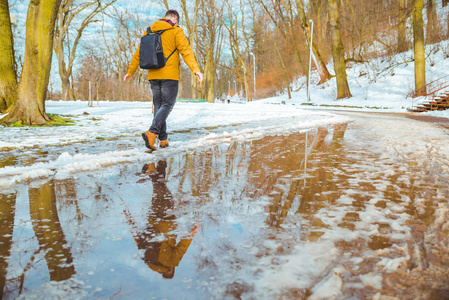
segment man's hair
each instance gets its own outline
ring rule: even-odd
[[[179,13],[175,10],[168,10],[165,15],[165,17],[176,17],[178,21],[178,24],[180,20],[179,16]]]
[[[166,279],[170,279],[174,278],[175,269],[173,268],[172,268],[167,271],[162,273],[162,277]]]

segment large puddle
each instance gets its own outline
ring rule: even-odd
[[[249,142],[224,144],[209,149],[153,161],[139,165],[120,165],[93,173],[80,173],[69,179],[18,185],[14,194],[0,194],[0,285],[4,299],[35,296],[39,298],[152,299],[243,299],[360,298],[372,298],[381,294],[401,297],[408,294],[410,285],[429,298],[439,299],[447,294],[447,270],[438,265],[448,261],[448,229],[441,225],[448,214],[443,204],[448,191],[447,178],[438,177],[438,171],[421,171],[420,167],[397,158],[380,159],[379,154],[352,132],[354,124],[350,123],[282,136],[275,136]]]

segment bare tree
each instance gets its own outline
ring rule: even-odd
[[[332,42],[332,51],[334,62],[334,68],[336,73],[337,85],[337,99],[347,98],[352,97],[347,80],[346,67],[345,54],[343,45],[341,37],[340,25],[337,0],[329,0],[329,18],[331,28]]]
[[[298,61],[304,72],[306,72],[307,68],[303,61],[301,53],[302,52],[299,46],[299,39],[297,35],[298,31],[295,25],[295,21],[293,15],[293,11],[291,8],[291,4],[289,0],[288,4],[283,0],[284,9],[287,13],[285,15],[288,21],[289,29],[291,36],[287,36],[287,28],[285,28],[285,22],[283,22],[284,16],[283,10],[281,8],[279,3],[275,1],[271,2],[273,13],[271,10],[266,4],[264,0],[258,0],[259,3],[263,8],[268,15],[282,37],[286,40],[291,41],[295,49],[295,51]],[[278,13],[278,16],[274,15]]]
[[[11,20],[10,21],[10,16],[8,0],[0,0],[0,32],[1,30],[0,39],[0,112],[2,112],[13,105],[17,98],[17,78],[14,53],[14,45]]]
[[[26,33],[25,54],[20,81],[18,89],[18,99],[12,107],[8,109],[9,113],[2,121],[6,123],[12,123],[20,121],[24,124],[35,125],[41,125],[50,120],[45,111],[45,100],[50,76],[53,48],[53,39],[55,23],[61,0],[34,0],[29,3],[26,22]]]
[[[54,40],[54,50],[58,59],[59,67],[59,73],[62,84],[62,94],[65,101],[68,97],[72,100],[75,100],[75,95],[70,80],[73,70],[74,61],[76,57],[76,52],[79,42],[84,31],[91,23],[99,21],[94,19],[99,13],[103,11],[115,2],[117,0],[112,0],[106,3],[103,1],[98,0],[92,1],[83,1],[78,3],[74,0],[63,0],[58,13],[58,18],[56,24]],[[69,31],[73,20],[77,18],[87,11],[87,14],[81,22],[79,26],[76,30],[76,36],[72,44],[69,39]]]
[[[248,70],[246,63],[246,58],[248,57],[250,44],[251,40],[245,27],[246,22],[245,13],[245,4],[241,1],[239,2],[240,6],[238,11],[228,0],[226,0],[222,11],[227,11],[220,20],[221,23],[227,31],[229,35],[229,39],[232,56],[235,67],[236,77],[243,78],[243,83],[247,88],[247,97],[248,101],[252,101],[250,90],[250,86],[248,81],[249,77],[245,75],[244,70]],[[216,9],[217,11],[217,7],[214,3]]]
[[[318,72],[320,77],[320,83],[324,83],[332,77],[329,72],[318,48],[316,42],[312,41],[312,49],[314,61]],[[301,23],[301,27],[305,33],[307,43],[309,43],[311,39],[311,33],[309,23],[306,17],[304,7],[303,0],[295,0],[297,9],[298,16]]]

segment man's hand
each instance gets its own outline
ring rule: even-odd
[[[203,76],[201,72],[196,72],[195,74],[197,78],[200,83],[203,81]]]
[[[133,77],[132,75],[126,74],[124,77],[123,81],[125,82]]]
[[[198,231],[200,227],[199,225],[195,225],[193,229],[192,228],[191,233],[196,234]]]

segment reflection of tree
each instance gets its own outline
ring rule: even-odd
[[[81,210],[79,204],[76,188],[75,181],[74,179],[64,179],[66,180],[56,181],[55,184],[55,188],[57,197],[61,206],[64,205],[74,205],[75,211],[75,219],[80,223],[86,216]]]
[[[238,171],[241,166],[246,154],[245,145],[237,142],[232,142],[229,146],[221,145],[216,146],[200,154],[187,154],[180,159],[179,166],[180,172],[172,177],[179,178],[177,193],[181,195],[185,192],[189,193],[189,197],[195,197],[203,203],[205,203],[209,200],[209,196],[208,192],[225,177],[239,176]]]
[[[51,181],[38,188],[32,188],[29,190],[30,212],[34,231],[40,247],[40,251],[44,251],[51,280],[59,281],[68,279],[75,274],[75,270],[72,264],[73,260],[72,255],[66,241],[64,233],[60,224],[56,204],[56,199],[54,185]]]
[[[172,194],[165,184],[167,162],[163,160],[158,162],[157,169],[154,163],[146,164],[142,171],[150,177],[153,184],[153,189],[152,206],[148,216],[148,223],[143,231],[136,231],[137,227],[129,212],[125,211],[129,224],[133,227],[133,235],[138,248],[145,251],[143,259],[150,269],[161,274],[165,278],[173,278],[175,269],[179,264],[191,243],[194,234],[198,230],[198,226],[194,228],[189,236],[185,237],[176,243],[177,236],[171,232],[176,229],[175,217],[173,210],[174,206]],[[154,240],[161,237],[162,234],[163,240]],[[145,182],[141,180],[138,182]]]
[[[13,194],[9,195],[0,194],[0,299],[2,298],[4,287],[5,287],[9,256],[11,251],[14,223],[15,209],[16,195]]]
[[[345,177],[334,174],[332,168],[340,167],[342,142],[348,124],[339,124],[334,126],[332,139],[330,143],[325,141],[329,131],[325,128],[318,128],[316,132],[307,134],[299,133],[293,134],[288,137],[271,137],[271,141],[267,143],[265,139],[254,142],[255,150],[251,155],[252,159],[249,168],[249,172],[256,174],[253,178],[254,194],[258,197],[269,194],[272,202],[268,207],[269,216],[266,223],[277,228],[282,224],[293,206],[295,199],[299,199],[299,206],[296,212],[301,214],[314,227],[324,227],[324,223],[314,215],[317,211],[339,197],[337,185],[344,185]],[[289,182],[287,191],[276,187],[280,180]],[[284,177],[288,175],[297,178],[292,180]],[[311,143],[306,143],[306,137]],[[303,171],[308,176],[304,176]],[[330,194],[326,192],[336,192]],[[305,167],[307,161],[307,169]]]

